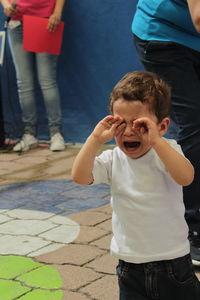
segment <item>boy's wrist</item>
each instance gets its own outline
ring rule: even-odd
[[[156,138],[156,139],[152,144],[152,149],[153,147],[155,151],[157,149],[165,143],[165,142],[162,137],[160,137]]]
[[[104,143],[104,142],[99,139],[100,138],[96,136],[92,133],[89,137],[88,139],[91,141],[89,142],[91,142],[97,146],[101,147]]]

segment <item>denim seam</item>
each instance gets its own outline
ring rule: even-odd
[[[159,295],[158,292],[156,281],[156,272],[153,271],[148,268],[146,269],[145,267],[145,282],[146,294],[153,299],[157,299]]]

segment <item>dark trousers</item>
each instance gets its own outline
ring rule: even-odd
[[[128,263],[120,260],[117,269],[118,278],[120,293],[120,300],[155,300],[153,299],[162,300],[200,300],[200,283],[195,275],[191,261],[190,255],[186,255],[186,256],[172,260],[154,262],[139,264]]]
[[[200,52],[191,49],[173,42],[147,41],[142,40],[135,36],[134,37],[136,48],[140,59],[146,70],[159,74],[172,88],[172,106],[170,118],[171,118],[171,125],[168,137],[176,139],[181,146],[186,157],[190,160],[194,167],[195,171],[195,177],[193,183],[189,186],[183,188],[184,196],[184,201],[186,209],[186,220],[191,231],[196,231],[200,233]]]
[[[4,143],[5,138],[4,127],[3,111],[2,95],[1,90],[1,86],[0,88],[0,145],[1,147]]]

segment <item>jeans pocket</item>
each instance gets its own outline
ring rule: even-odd
[[[169,277],[176,285],[181,286],[187,285],[192,283],[196,281],[196,279],[192,264],[190,256],[186,256],[184,257],[176,260],[176,259],[171,263],[169,263],[167,267],[168,271],[168,275]]]

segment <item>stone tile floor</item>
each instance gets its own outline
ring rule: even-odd
[[[111,209],[109,205],[109,188],[105,185],[94,187],[82,187],[71,181],[70,177],[72,162],[80,147],[69,145],[64,152],[53,153],[46,147],[39,147],[28,152],[20,154],[4,151],[0,152],[0,259],[2,256],[11,267],[9,281],[11,288],[8,293],[7,279],[0,271],[0,291],[2,300],[20,299],[25,300],[55,300],[59,299],[68,300],[82,300],[86,299],[103,300],[118,300],[118,289],[115,271],[116,260],[109,255],[109,245],[111,237]],[[50,280],[52,287],[51,291],[41,275],[37,281],[33,280],[37,269],[45,270],[44,266],[48,266],[59,272],[62,279],[62,285],[53,286],[55,282]],[[25,264],[24,258],[33,260],[25,263],[31,264],[30,269],[20,270],[18,261],[22,258],[21,267]],[[46,275],[51,278],[50,274],[48,269]],[[31,267],[35,263],[40,266]],[[31,273],[31,278],[25,278]]]
[[[118,300],[118,287],[115,272],[117,260],[109,255],[109,247],[111,236],[111,209],[109,203],[109,188],[105,185],[93,187],[77,186],[70,178],[71,168],[73,160],[79,149],[79,145],[69,145],[64,152],[53,153],[44,145],[23,154],[1,151],[0,154],[0,263],[5,269],[0,268],[0,300],[62,300]]]

